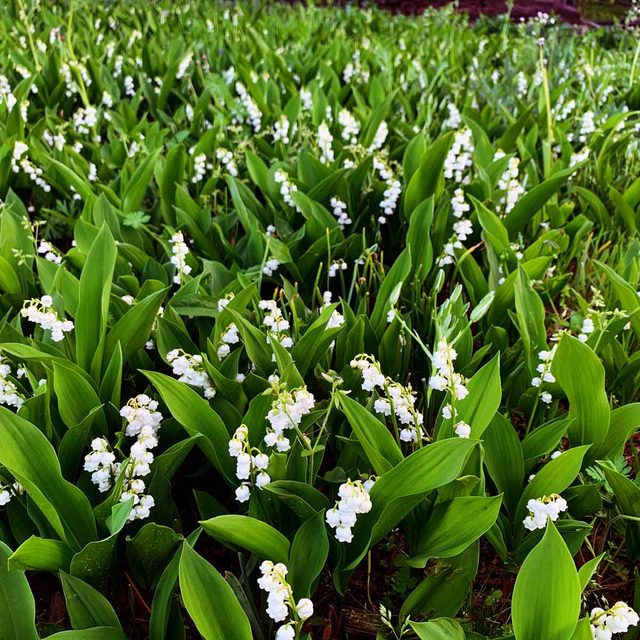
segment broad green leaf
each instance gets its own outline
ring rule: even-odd
[[[148,522],[139,530],[133,538],[127,540],[126,553],[134,579],[145,588],[152,588],[166,565],[180,544],[182,537],[169,527],[152,522]]]
[[[604,553],[593,558],[581,566],[577,573],[579,578],[581,591],[584,591],[587,585],[596,571],[600,562],[605,555]]]
[[[46,640],[127,640],[127,637],[122,630],[111,627],[102,626],[93,628],[74,631],[63,631],[46,637]]]
[[[290,544],[286,537],[268,524],[252,517],[240,515],[224,515],[200,522],[205,532],[225,544],[238,546],[248,550],[265,560],[286,563],[289,556]]]
[[[355,435],[358,439],[377,474],[381,475],[401,462],[405,458],[389,430],[383,423],[356,401],[351,399],[345,393],[339,393],[339,406],[344,413]]]
[[[58,400],[58,409],[63,420],[70,429],[79,424],[90,414],[92,410],[101,405],[100,400],[95,390],[86,380],[70,367],[61,362],[53,362],[54,375],[53,380],[54,391]],[[100,422],[105,425],[104,416],[101,416]]]
[[[406,188],[404,199],[404,210],[405,218],[409,216],[419,204],[434,193],[439,180],[442,174],[442,169],[453,138],[453,133],[449,132],[438,138],[423,154],[417,169],[413,174]]]
[[[322,510],[307,520],[298,530],[293,540],[287,565],[289,571],[288,580],[292,586],[296,598],[305,597],[310,597],[312,586],[319,576],[325,565],[329,551],[329,545],[326,526],[324,520],[325,511]]]
[[[230,586],[211,564],[198,554],[185,542],[183,546],[179,566],[179,579],[181,595],[186,609],[204,640],[253,640],[250,624]]]
[[[465,640],[465,634],[463,629],[458,622],[452,619],[444,618],[440,618],[424,622],[412,622],[409,624],[420,640]]]
[[[500,379],[500,364],[499,353],[492,360],[475,373],[466,385],[469,392],[465,398],[456,402],[455,407],[457,415],[456,420],[462,420],[471,426],[471,437],[479,439],[493,418],[500,405],[502,394],[502,387]],[[438,430],[437,438],[440,439],[453,436],[452,421],[450,420]]]
[[[72,553],[69,547],[62,541],[47,539],[32,536],[19,546],[17,550],[9,557],[8,562],[9,569],[14,570],[25,570],[27,569],[45,571],[57,571],[61,569],[67,570],[71,561]]]
[[[73,576],[61,571],[60,576],[64,592],[67,609],[72,626],[76,629],[88,629],[98,626],[103,626],[121,629],[119,620],[112,606],[105,597],[88,584]]]
[[[124,363],[128,361],[136,351],[144,347],[149,338],[153,326],[157,319],[157,313],[167,291],[166,288],[155,292],[133,305],[116,323],[110,330],[106,338],[105,353],[105,359],[111,358],[117,344],[120,343]]]
[[[122,211],[126,213],[139,210],[141,206],[155,168],[155,164],[157,161],[162,149],[158,149],[148,156],[135,170],[128,183],[125,191],[122,197]]]
[[[111,286],[117,251],[113,238],[107,226],[103,225],[89,252],[80,277],[79,294],[79,303],[75,321],[75,328],[77,355],[77,362],[86,372],[90,372],[94,361],[101,363],[101,355],[100,351],[103,347],[103,342],[107,327]]]
[[[558,172],[543,182],[535,186],[529,190],[521,197],[513,208],[507,215],[504,221],[504,225],[507,229],[511,238],[515,238],[517,234],[531,221],[533,217],[544,205],[568,180],[572,173],[576,170],[577,166]]]
[[[545,534],[541,541],[528,555],[517,576],[512,599],[512,616],[516,640],[570,640],[578,622],[581,602],[581,590],[577,572],[570,552],[553,523],[549,521]]]
[[[509,420],[497,413],[483,434],[484,461],[490,476],[499,491],[504,492],[504,501],[507,511],[512,514],[515,509],[521,493],[524,478],[524,462],[521,442],[515,429]]]
[[[226,478],[230,485],[235,484],[233,480],[235,464],[233,458],[228,455],[228,444],[230,435],[221,419],[217,414],[202,397],[187,385],[165,375],[149,371],[142,372],[157,389],[172,415],[186,430],[191,435],[201,434],[205,437],[198,440],[198,444],[218,471]]]
[[[387,322],[387,314],[396,304],[399,298],[402,287],[411,270],[412,262],[410,247],[407,247],[396,260],[393,265],[385,276],[378,290],[374,307],[370,319],[372,325],[378,336],[381,336]]]
[[[360,516],[354,529],[356,539],[349,550],[347,570],[355,568],[371,546],[380,540],[395,526],[431,491],[452,481],[459,475],[470,452],[477,445],[477,441],[457,438],[444,440],[425,446],[412,454],[380,477],[370,491],[372,507],[369,512]]]
[[[497,519],[503,496],[488,497],[476,496],[455,497],[457,498],[436,505],[430,518],[420,532],[417,544],[416,554],[410,559],[409,564],[415,567],[424,567],[429,558],[446,558],[460,554],[472,543],[486,533]]]
[[[603,442],[609,428],[610,414],[609,403],[605,387],[605,374],[603,365],[590,347],[575,338],[565,334],[561,339],[553,361],[552,370],[566,394],[569,401],[569,418],[574,420],[569,427],[568,433],[572,445],[592,445],[592,452]],[[593,459],[591,453],[587,459]]]
[[[77,487],[63,479],[55,451],[46,438],[38,428],[4,408],[0,408],[0,461],[25,488],[28,494],[45,516],[58,535],[74,550],[78,550],[97,537],[95,521],[89,502],[83,492]]]
[[[571,448],[546,464],[527,485],[521,497],[516,511],[515,524],[516,528],[522,528],[522,521],[527,513],[526,504],[531,499],[537,499],[555,493],[559,494],[573,482],[580,471],[583,460],[589,448],[587,444],[585,446]]]
[[[16,569],[10,570],[7,565],[8,558],[12,555],[12,551],[7,545],[0,541],[0,612],[0,640],[38,640],[38,634],[36,628],[36,612],[34,598],[24,572]]]

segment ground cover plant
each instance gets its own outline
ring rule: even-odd
[[[520,25],[498,18],[470,24],[449,10],[404,18],[368,10],[189,3],[30,3],[15,0],[0,20],[0,639],[210,639],[379,638],[562,640],[637,638],[640,597],[640,402],[640,239],[640,37],[624,25],[580,34],[544,15]]]

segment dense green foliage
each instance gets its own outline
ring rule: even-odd
[[[638,610],[640,542],[640,355],[640,69],[638,32],[617,27],[581,35],[545,17],[515,26],[502,19],[469,25],[449,10],[412,19],[359,10],[217,5],[210,3],[72,3],[14,1],[0,20],[0,407],[0,640],[149,638],[153,640],[377,637],[382,638],[572,640],[634,636]]]

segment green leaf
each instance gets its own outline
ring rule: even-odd
[[[98,626],[103,626],[121,629],[121,625],[113,608],[106,598],[88,584],[73,576],[61,571],[60,576],[64,592],[67,609],[72,626],[76,629],[87,629]]]
[[[423,568],[430,558],[444,558],[456,556],[461,553],[473,542],[486,533],[495,522],[499,512],[502,501],[502,496],[489,497],[473,496],[463,496],[436,505],[429,520],[423,527],[418,539],[416,553],[409,562],[411,566]]]
[[[577,572],[570,552],[554,525],[549,520],[544,536],[539,544],[529,553],[517,576],[512,599],[512,616],[516,640],[570,640],[577,624],[580,611],[581,590]]]
[[[122,630],[116,628],[103,626],[75,631],[63,631],[46,637],[46,640],[129,640]]]
[[[605,375],[604,368],[600,360],[590,347],[571,336],[565,334],[561,339],[553,361],[552,370],[566,394],[569,401],[569,418],[574,420],[567,431],[572,445],[593,445],[593,451],[603,442],[609,428],[610,414],[609,403],[605,387]],[[593,459],[589,454],[588,459]]]
[[[117,252],[115,243],[108,228],[105,223],[94,241],[89,252],[81,274],[79,288],[79,304],[75,322],[75,328],[77,355],[77,362],[86,372],[90,372],[94,361],[101,363],[101,351],[107,326],[111,285]]]
[[[72,549],[77,550],[97,537],[95,521],[88,499],[80,489],[63,479],[55,451],[41,431],[35,426],[4,408],[0,408],[0,461],[25,488],[30,497],[43,513],[55,531]]]
[[[262,521],[248,516],[238,515],[224,515],[200,522],[205,532],[225,544],[239,546],[256,554],[262,559],[286,563],[289,557],[290,545],[288,539],[276,529]]]
[[[149,640],[166,640],[168,632],[168,626],[173,600],[173,592],[178,580],[179,564],[182,551],[182,546],[180,546],[164,570],[155,590],[151,607],[151,613],[149,621]],[[202,530],[198,527],[194,532],[185,538],[185,542],[192,546],[196,543]]]
[[[204,640],[253,640],[249,620],[242,609],[231,588],[221,575],[203,558],[199,555],[185,542],[183,546],[179,566],[179,580],[181,593],[186,609]]]
[[[446,618],[440,618],[420,623],[414,622],[410,622],[410,626],[421,640],[465,640],[465,634],[463,628],[455,620]]]
[[[86,380],[70,367],[61,362],[53,362],[54,375],[53,380],[54,391],[58,400],[58,408],[61,418],[70,429],[82,422],[91,412],[95,408],[102,404],[95,390]],[[104,415],[100,421],[105,425]]]
[[[141,372],[148,378],[158,391],[173,416],[185,429],[191,435],[201,434],[205,437],[198,440],[198,444],[217,470],[225,477],[230,485],[234,485],[234,459],[228,455],[228,444],[230,435],[221,419],[208,403],[187,385],[163,374],[147,371]]]
[[[455,408],[457,413],[457,420],[462,420],[471,426],[471,437],[480,438],[498,410],[502,396],[502,387],[500,379],[500,361],[498,352],[492,360],[475,373],[466,385],[469,392],[465,398],[456,402]],[[440,439],[452,436],[452,421],[448,421],[445,427],[439,430],[437,438]]]
[[[477,199],[470,195],[469,198],[473,204],[479,221],[486,236],[487,241],[495,253],[498,258],[510,251],[510,245],[508,232],[498,216],[490,210]]]
[[[10,570],[24,570],[28,569],[46,571],[57,571],[61,569],[67,570],[71,561],[72,553],[70,549],[66,543],[56,540],[45,539],[33,536],[24,541],[8,559],[8,565]]]
[[[504,225],[508,231],[511,238],[515,238],[517,234],[531,221],[533,217],[542,207],[568,180],[572,173],[576,170],[577,166],[558,172],[543,182],[535,186],[524,194],[518,201],[511,211],[507,215],[504,221]]]
[[[526,487],[520,499],[516,512],[515,524],[517,528],[522,527],[522,521],[527,512],[526,505],[529,500],[538,498],[555,493],[559,494],[573,482],[579,473],[583,460],[589,447],[585,446],[572,448],[564,452],[559,456],[545,464]]]
[[[406,247],[398,257],[389,271],[385,276],[377,293],[376,301],[370,319],[372,325],[378,336],[381,336],[387,323],[386,317],[389,310],[393,308],[398,301],[403,284],[411,270],[412,263],[410,247]]]
[[[547,350],[547,340],[545,324],[545,314],[543,302],[533,288],[525,270],[519,265],[514,288],[515,294],[515,304],[520,332],[524,348],[526,361],[531,375],[537,375],[536,370],[539,361],[538,354],[541,350]]]
[[[139,210],[153,174],[157,160],[163,149],[157,149],[142,162],[136,169],[129,180],[125,191],[122,197],[122,209],[125,213]]]
[[[12,555],[12,551],[7,545],[0,541],[0,612],[0,640],[39,640],[35,622],[36,616],[35,601],[24,572],[20,570],[9,570],[7,563],[8,558]]]
[[[483,435],[484,440],[485,464],[491,478],[499,491],[503,492],[505,505],[509,513],[513,513],[519,500],[524,479],[524,462],[521,442],[513,425],[502,415],[497,413]]]
[[[172,528],[158,524],[154,522],[148,522],[140,529],[133,538],[127,541],[126,550],[127,557],[134,579],[146,588],[152,588],[158,578],[182,540],[182,536],[176,533]]]
[[[111,329],[106,337],[105,354],[106,359],[110,359],[115,350],[117,344],[119,343],[122,349],[123,361],[128,361],[136,351],[144,347],[149,338],[153,326],[156,321],[159,308],[168,289],[164,288],[149,295],[132,306],[116,323]]]
[[[369,512],[360,516],[355,526],[356,539],[349,550],[349,561],[346,570],[354,569],[371,546],[380,540],[410,512],[423,498],[429,492],[454,480],[459,474],[468,456],[477,443],[473,440],[454,438],[444,440],[425,446],[412,454],[380,477],[373,486],[370,493],[372,507]]]
[[[404,213],[406,218],[423,201],[434,193],[439,180],[442,174],[442,169],[453,138],[453,131],[439,137],[423,154],[417,169],[413,174],[407,186],[404,197]]]
[[[388,429],[384,424],[357,402],[340,392],[338,396],[339,405],[363,448],[376,473],[381,475],[404,460],[404,457],[396,442]]]
[[[295,535],[287,564],[289,572],[288,579],[297,598],[304,597],[310,597],[312,586],[320,575],[325,565],[329,550],[329,543],[324,518],[325,511],[323,509],[304,522]]]
[[[581,592],[582,590],[583,592],[597,569],[600,562],[605,554],[603,553],[593,558],[580,567],[578,574],[580,585]]]

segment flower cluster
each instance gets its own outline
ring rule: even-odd
[[[21,169],[36,185],[41,187],[46,192],[51,192],[51,186],[42,178],[43,170],[32,163],[28,158],[27,153],[29,148],[27,144],[17,141],[14,144],[11,160],[11,168],[14,173],[19,173]]]
[[[287,116],[283,114],[274,124],[273,133],[273,139],[274,143],[281,141],[285,144],[289,144],[289,138],[290,124]]]
[[[343,325],[345,321],[343,315],[336,309],[335,309],[326,325],[325,330],[337,328]],[[332,293],[331,291],[325,291],[323,294],[323,307],[331,306]]]
[[[543,350],[538,353],[539,363],[536,368],[539,375],[533,377],[531,383],[533,387],[540,388],[543,384],[545,382],[553,384],[557,381],[551,371],[552,363],[557,349],[557,345],[555,345],[549,350]],[[550,393],[545,391],[541,395],[541,400],[546,404],[550,404],[552,400],[552,397]]]
[[[343,71],[343,79],[346,85],[347,84],[354,80],[367,84],[369,82],[370,74],[368,70],[363,66],[360,57],[360,53],[357,49],[352,56],[352,60],[345,67]]]
[[[525,192],[524,188],[518,179],[519,175],[519,158],[515,156],[509,159],[509,162],[498,183],[498,188],[505,193],[500,199],[500,204],[504,206],[504,214],[509,213],[514,207],[520,197]]]
[[[595,640],[611,640],[614,633],[626,633],[630,627],[636,626],[640,622],[640,618],[636,612],[624,602],[618,601],[613,606],[606,610],[597,607],[592,609],[590,616],[590,624],[592,635]]]
[[[272,257],[265,261],[264,265],[262,269],[263,274],[267,276],[272,276],[276,272],[280,265],[279,259]]]
[[[454,372],[454,363],[457,357],[457,353],[453,347],[451,347],[446,339],[440,339],[438,343],[438,349],[433,353],[432,362],[435,369],[435,374],[431,376],[428,383],[431,388],[440,391],[449,391],[452,397],[458,400],[464,399],[468,394],[468,390],[465,385],[465,381],[461,374]]]
[[[237,327],[234,322],[227,326],[220,339],[220,344],[217,349],[217,354],[220,359],[224,359],[230,352],[230,345],[237,344],[240,340]]]
[[[230,150],[223,148],[218,148],[216,151],[216,157],[222,164],[226,169],[230,175],[236,177],[238,174],[238,169],[236,164],[234,160],[233,154]]]
[[[587,316],[582,323],[580,334],[578,335],[578,339],[582,342],[587,342],[590,334],[594,332],[595,328],[593,319],[589,316]]]
[[[16,385],[9,377],[12,373],[10,365],[5,362],[4,358],[0,355],[0,403],[9,406],[19,409],[22,405],[24,401],[24,397],[20,393]]]
[[[267,602],[267,615],[276,622],[282,622],[290,618],[286,623],[277,630],[275,640],[293,640],[296,636],[296,628],[313,615],[313,602],[307,598],[302,598],[296,603],[294,598],[293,591],[286,579],[288,571],[286,566],[281,563],[274,564],[270,561],[264,561],[260,566],[261,576],[258,580],[259,587],[268,593]]]
[[[262,114],[259,108],[248,92],[245,86],[240,82],[236,82],[235,87],[237,93],[243,106],[247,112],[250,121],[255,133],[259,132],[261,128]]]
[[[371,153],[380,149],[381,149],[385,142],[389,131],[387,123],[383,120],[379,125],[377,129],[372,142],[368,149],[368,152]]]
[[[265,444],[270,447],[274,447],[280,452],[288,452],[291,447],[290,440],[286,437],[285,432],[292,429],[298,430],[303,417],[309,414],[315,405],[315,399],[313,394],[307,390],[306,386],[289,391],[281,387],[276,376],[271,376],[272,388],[265,393],[273,393],[278,397],[273,401],[267,417],[270,426],[264,439]]]
[[[470,177],[467,172],[473,163],[472,156],[474,150],[474,146],[470,129],[466,128],[455,133],[454,140],[445,160],[444,169],[444,176],[448,179],[452,179],[457,183],[467,184],[470,180]]]
[[[342,128],[342,134],[341,132],[342,139],[351,143],[352,144],[356,144],[358,135],[360,131],[360,124],[356,118],[351,113],[348,109],[344,108],[340,110],[338,117],[338,122]]]
[[[272,481],[267,471],[269,464],[269,457],[256,448],[251,448],[248,441],[248,428],[245,424],[236,429],[228,445],[229,455],[236,458],[236,477],[244,482],[236,489],[235,495],[238,502],[245,502],[249,499],[252,483],[247,481],[253,478],[253,485],[261,489]]]
[[[348,267],[347,263],[341,259],[333,260],[331,264],[328,267],[328,274],[329,278],[334,278],[341,271],[346,271]]]
[[[593,111],[586,111],[583,115],[580,122],[579,141],[585,143],[592,133],[596,131],[594,115]]]
[[[452,129],[457,130],[460,126],[462,121],[460,112],[454,102],[447,103],[448,116],[445,120],[442,125],[444,129]]]
[[[40,326],[42,329],[51,331],[51,337],[54,342],[61,342],[64,338],[64,334],[73,330],[75,324],[70,320],[61,320],[57,314],[52,308],[53,302],[51,296],[45,295],[39,299],[35,298],[25,301],[20,313],[24,317],[28,320]]]
[[[189,253],[189,250],[185,242],[182,232],[178,231],[172,235],[170,241],[172,253],[171,262],[175,267],[176,272],[173,278],[173,283],[180,284],[182,277],[191,273],[192,268],[186,263],[186,257]]]
[[[175,349],[166,354],[166,359],[172,366],[174,375],[178,376],[178,381],[203,389],[205,398],[212,398],[216,395],[216,390],[206,371],[203,359],[201,355],[192,355],[187,353],[181,349]]]
[[[343,201],[336,197],[331,197],[330,204],[332,208],[332,214],[336,217],[338,224],[343,231],[346,226],[352,223],[351,219],[347,213],[347,204]]]
[[[117,477],[121,470],[121,464],[115,461],[115,454],[109,450],[109,444],[105,438],[94,438],[91,443],[91,452],[84,457],[84,470],[92,474],[91,481],[98,486],[99,492],[106,492],[111,488],[113,479]]]
[[[291,207],[298,208],[293,199],[292,193],[297,192],[297,186],[292,182],[284,171],[279,170],[274,173],[274,181],[278,184],[280,184],[280,193],[285,203]]]
[[[192,183],[197,183],[201,182],[204,178],[208,170],[212,170],[213,165],[207,161],[206,153],[200,153],[194,157],[193,162],[193,168],[194,174],[191,179]]]
[[[293,346],[293,341],[288,332],[290,327],[289,321],[283,317],[283,315],[275,300],[261,300],[259,303],[259,308],[266,312],[262,323],[268,330],[269,335],[268,340],[273,337],[279,341],[281,345],[288,349]]]
[[[423,423],[423,414],[417,412],[415,406],[416,396],[410,386],[406,387],[390,380],[386,380],[384,389],[386,393],[387,397],[377,399],[374,403],[374,408],[376,412],[386,416],[391,416],[392,412],[402,425],[399,435],[400,439],[404,442],[417,442],[422,436],[423,432],[421,426]]]
[[[23,486],[17,481],[12,484],[13,485],[0,483],[0,506],[4,506],[9,503],[12,498],[17,495],[22,495],[25,490]]]
[[[121,503],[131,498],[134,502],[128,520],[143,519],[149,516],[150,510],[155,504],[153,496],[144,493],[146,487],[144,481],[139,478],[149,474],[154,457],[150,450],[156,447],[158,442],[157,434],[163,417],[157,410],[158,403],[145,394],[141,394],[131,399],[121,410],[120,414],[127,422],[125,432],[127,436],[137,438],[136,442],[130,447],[130,456],[125,471],[124,486],[120,499]]]
[[[471,434],[471,426],[463,420],[458,420],[458,413],[453,404],[449,403],[442,408],[442,415],[445,419],[454,421],[453,430],[456,435],[461,438],[469,438]]]
[[[530,499],[526,505],[529,512],[528,516],[524,518],[523,523],[526,529],[533,531],[537,529],[545,529],[548,517],[553,521],[557,520],[561,512],[566,511],[568,506],[566,500],[558,494],[552,494],[549,496],[544,496],[538,499]]]
[[[379,205],[385,215],[378,218],[378,222],[382,224],[386,222],[385,216],[390,216],[395,212],[401,193],[401,184],[394,176],[392,171],[388,165],[384,162],[382,158],[374,155],[373,164],[374,169],[378,171],[380,178],[386,183],[386,188],[383,193],[383,198]]]
[[[334,152],[332,147],[333,137],[326,123],[323,120],[318,129],[318,145],[321,153],[320,162],[324,164],[328,164],[334,162]]]
[[[61,256],[57,254],[55,248],[48,241],[42,240],[39,244],[37,248],[37,252],[44,255],[45,260],[52,262],[56,264],[61,264],[62,260]]]
[[[334,507],[326,512],[325,518],[329,526],[335,530],[335,536],[338,541],[348,543],[352,542],[353,536],[352,528],[356,525],[357,515],[368,513],[373,508],[369,493],[374,483],[373,478],[363,482],[359,480],[353,481],[349,479],[340,486],[338,492],[339,499]]]
[[[379,363],[371,356],[364,354],[360,354],[350,361],[350,366],[360,370],[363,380],[361,388],[367,391],[372,391],[377,387],[383,390],[386,380],[385,376],[381,372]]]
[[[443,252],[438,261],[438,266],[442,267],[448,264],[452,264],[455,257],[455,249],[463,249],[463,244],[473,232],[473,226],[471,221],[467,218],[463,218],[464,213],[468,212],[471,208],[464,198],[464,194],[463,189],[459,188],[454,191],[454,196],[451,200],[453,214],[457,219],[453,226],[453,234],[443,248]]]

